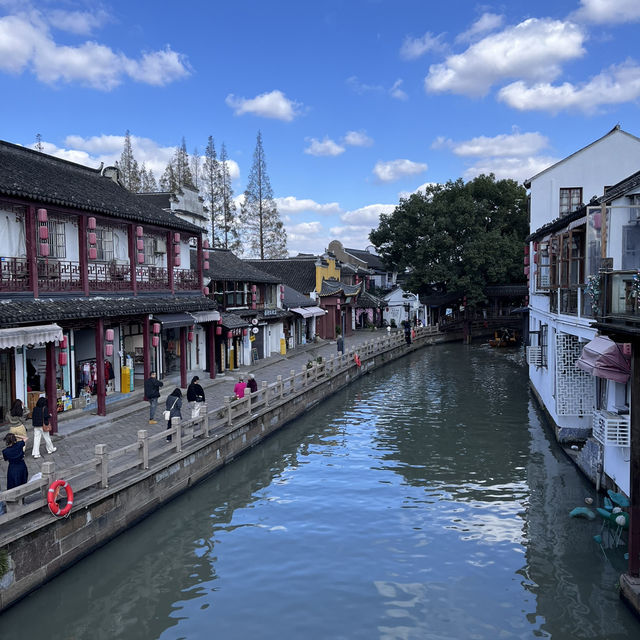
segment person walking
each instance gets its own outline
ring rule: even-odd
[[[10,433],[20,437],[27,438],[27,433],[24,421],[26,417],[22,400],[16,399],[11,406],[8,417],[8,421],[10,425]]]
[[[199,382],[199,377],[194,375],[187,390],[187,400],[191,409],[191,418],[195,419],[199,417],[201,409],[201,405],[205,402],[205,394],[203,389]]]
[[[27,441],[26,437],[17,436],[9,432],[4,438],[6,446],[2,453],[4,460],[9,462],[7,473],[7,490],[11,489],[24,484],[28,482],[28,470],[24,458],[24,451]]]
[[[337,338],[337,349],[338,353],[343,354],[344,352],[344,340],[341,334],[339,334]]]
[[[160,389],[163,385],[163,383],[157,379],[156,372],[152,371],[149,378],[146,379],[144,383],[144,393],[150,405],[149,414],[149,424],[156,424],[155,415],[160,395]]]
[[[176,387],[166,399],[165,408],[165,416],[167,420],[167,429],[171,429],[172,425],[172,418],[179,418],[182,420],[181,410],[182,404],[182,391]],[[166,439],[170,442],[172,438],[170,434]]]
[[[247,386],[243,379],[242,374],[238,379],[238,381],[234,387],[234,393],[237,399],[244,398],[244,395],[246,387]]]
[[[247,388],[251,391],[249,392],[253,393],[257,392],[258,388],[257,382],[255,378],[254,374],[250,373],[248,375]]]
[[[47,400],[45,396],[41,394],[32,412],[32,423],[34,430],[34,438],[32,454],[33,458],[40,458],[40,443],[42,438],[44,438],[47,453],[52,454],[58,449],[54,446],[49,433],[51,429],[49,422],[50,420],[50,415],[47,404]]]

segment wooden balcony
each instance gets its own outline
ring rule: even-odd
[[[640,276],[638,271],[610,271],[600,273],[600,293],[599,310],[597,318],[599,328],[603,329],[605,333],[635,334],[640,335]]]

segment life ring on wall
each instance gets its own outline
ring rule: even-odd
[[[70,486],[66,481],[60,480],[56,480],[49,487],[47,495],[47,500],[49,508],[53,515],[60,517],[67,516],[71,510],[73,505],[73,492]],[[61,489],[65,489],[67,504],[62,508],[58,505],[57,500]]]
[[[354,355],[354,361],[357,366],[357,367],[361,367],[361,361],[358,354],[356,352]]]

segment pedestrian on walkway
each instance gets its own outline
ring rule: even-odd
[[[344,352],[344,340],[341,334],[339,334],[337,340],[337,349],[338,353],[343,354]]]
[[[194,375],[187,390],[187,398],[191,411],[191,418],[195,419],[199,417],[202,405],[205,401],[205,394],[203,389],[199,382],[199,377]]]
[[[247,388],[249,388],[250,392],[253,393],[257,392],[258,388],[257,382],[255,379],[254,374],[250,373],[248,375]]]
[[[9,412],[8,421],[11,426],[9,432],[20,437],[27,437],[27,433],[24,421],[25,417],[24,406],[21,399],[16,399],[12,405]]]
[[[149,416],[149,424],[157,424],[155,417],[155,413],[157,408],[158,400],[160,396],[160,389],[163,385],[163,383],[157,379],[156,372],[152,371],[149,378],[146,379],[144,383],[144,390],[145,396],[150,403]]]
[[[33,458],[40,458],[40,443],[42,438],[44,438],[47,453],[52,454],[58,449],[54,446],[49,433],[51,431],[50,420],[50,414],[48,408],[46,396],[41,395],[38,400],[32,412],[32,422],[34,430],[34,438],[32,454]]]
[[[27,441],[27,437],[22,437],[9,433],[4,438],[6,446],[2,453],[4,460],[9,462],[7,474],[7,490],[11,489],[24,484],[28,481],[28,472],[26,464],[24,460],[24,451]]]
[[[172,419],[175,418],[182,420],[181,410],[182,404],[182,394],[180,388],[175,388],[166,399],[165,408],[165,417],[167,420],[167,429],[171,429],[172,425]],[[167,436],[167,442],[172,440],[171,436]]]
[[[234,393],[237,399],[244,398],[244,395],[246,387],[247,386],[243,379],[243,375],[240,375],[237,382],[234,387]]]

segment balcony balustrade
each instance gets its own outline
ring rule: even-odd
[[[571,285],[573,286],[556,288],[549,290],[550,300],[550,312],[557,313],[585,318],[593,318],[593,312],[589,296],[585,294],[585,285]]]
[[[16,258],[2,257],[0,260],[0,292],[11,292],[28,290],[31,287],[29,273],[27,258]]]
[[[610,271],[600,273],[600,294],[599,323],[614,324],[640,327],[640,311],[639,307],[640,285],[639,271]]]

